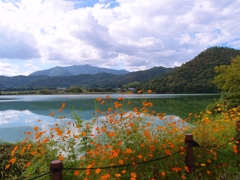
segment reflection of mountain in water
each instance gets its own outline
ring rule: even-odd
[[[57,101],[14,101],[6,101],[0,103],[0,111],[11,110],[16,110],[21,111],[28,110],[35,114],[49,116],[49,111],[54,112],[56,116],[65,116],[71,119],[72,112],[74,108],[83,119],[88,119],[92,118],[95,110],[95,104],[94,99],[86,99],[68,100],[64,99],[61,101],[60,97]],[[218,99],[220,95],[193,96],[189,95],[187,96],[179,96],[172,98],[168,98],[166,95],[166,98],[153,98],[147,100],[153,103],[153,109],[157,112],[161,112],[166,113],[170,115],[175,115],[185,119],[190,112],[197,113],[204,110],[208,104],[213,102],[214,98]],[[135,107],[141,107],[143,103],[140,103],[146,99],[129,99],[132,103],[128,110],[132,110]],[[100,111],[106,111],[110,104],[105,104],[100,106]],[[62,102],[66,103],[66,106],[62,112],[58,112],[58,110],[61,106]],[[118,100],[112,100],[114,102]]]

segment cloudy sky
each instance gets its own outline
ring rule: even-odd
[[[127,0],[0,0],[0,75],[12,76],[19,75],[27,75],[32,72],[57,66],[81,65],[88,64],[93,66],[117,69],[125,69],[129,71],[145,70],[155,66],[173,67],[178,66],[192,59],[201,52],[207,48],[213,46],[223,46],[240,49],[240,0],[234,0]]]

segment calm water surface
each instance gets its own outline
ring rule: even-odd
[[[106,95],[100,94],[95,94],[93,95],[22,95],[0,96],[0,140],[13,142],[22,140],[25,136],[23,132],[28,131],[32,131],[32,127],[37,125],[44,129],[48,128],[55,124],[58,117],[63,116],[67,117],[62,121],[71,121],[73,116],[72,117],[73,108],[81,118],[85,120],[92,120],[96,105],[94,100],[99,97],[105,99]],[[173,115],[181,119],[185,119],[190,112],[197,113],[204,110],[209,103],[213,103],[214,99],[218,99],[221,95],[217,94],[157,94],[141,95],[133,94],[131,95],[114,94],[110,95],[113,102],[119,97],[123,97],[128,101],[132,102],[131,106],[133,108],[141,105],[141,102],[147,99],[154,104],[153,111],[166,113],[169,115]],[[65,102],[66,106],[62,112],[57,112],[63,102]],[[101,110],[105,110],[110,106],[102,105]],[[54,113],[54,117],[50,117],[50,111]],[[41,119],[41,123],[36,121]]]

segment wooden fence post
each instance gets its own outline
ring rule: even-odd
[[[62,170],[63,166],[61,161],[59,160],[53,160],[50,165],[51,176],[51,180],[62,180]]]
[[[189,172],[187,173],[192,173],[194,169],[194,165],[193,150],[193,143],[192,145],[193,139],[193,135],[191,134],[186,134],[185,137],[185,142],[187,146],[187,150],[186,161],[186,167],[187,165]]]
[[[236,123],[236,127],[237,135],[236,133],[237,140],[236,138],[237,143],[236,144],[239,156],[240,154],[240,121],[239,119]]]

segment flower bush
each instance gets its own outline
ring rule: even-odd
[[[124,94],[116,100],[107,95],[105,99],[99,98],[95,99],[96,109],[92,121],[84,121],[78,116],[76,112],[73,112],[74,121],[62,121],[66,118],[63,116],[56,118],[52,112],[49,114],[57,119],[56,124],[47,131],[41,130],[38,126],[34,127],[34,133],[29,132],[25,132],[27,137],[24,141],[17,144],[11,151],[9,161],[4,163],[4,171],[5,175],[14,179],[32,177],[48,172],[51,161],[57,159],[62,160],[65,170],[63,168],[63,179],[82,179],[87,180],[98,179],[102,180],[107,179],[152,179],[180,179],[193,178],[194,175],[196,179],[216,179],[222,176],[230,179],[238,176],[240,171],[240,159],[238,145],[236,138],[236,121],[240,119],[240,109],[236,108],[232,109],[227,112],[222,112],[217,118],[209,111],[201,112],[198,114],[189,113],[189,117],[184,120],[178,119],[173,116],[168,116],[164,113],[152,111],[154,105],[147,99],[139,99],[142,108],[134,107],[129,99],[125,99]],[[202,147],[194,148],[194,173],[190,173],[185,161],[186,156],[185,133],[193,133],[194,140]],[[20,167],[21,173],[17,178],[13,173],[12,169],[17,167]],[[65,103],[64,102],[58,112],[64,111]],[[45,179],[50,176],[46,175]],[[149,89],[148,93],[152,93]]]

